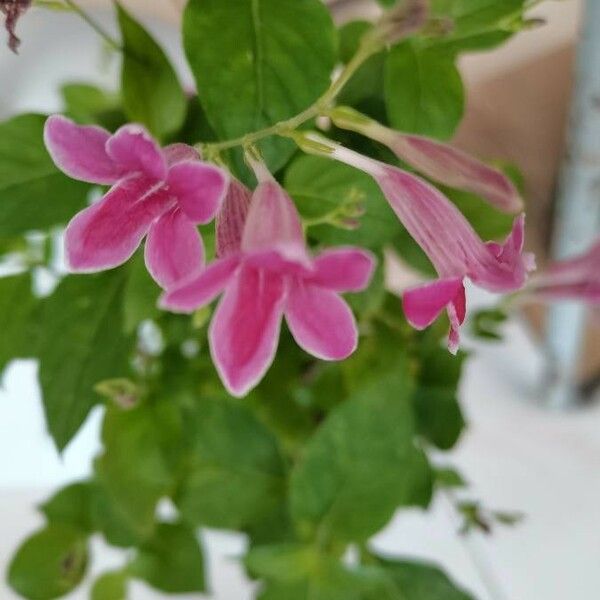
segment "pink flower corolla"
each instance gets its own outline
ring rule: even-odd
[[[468,277],[474,284],[493,292],[508,292],[518,290],[524,286],[528,272],[534,268],[534,256],[523,252],[524,238],[524,214],[515,219],[512,231],[503,244],[492,242],[484,243],[460,211],[441,192],[417,176],[336,145],[331,150],[330,156],[364,171],[373,177],[380,187],[397,216],[431,261],[439,276],[439,280],[409,289],[403,293],[403,307],[408,320],[416,329],[424,329],[433,323],[445,308],[451,323],[448,344],[449,350],[455,354],[459,345],[459,330],[466,316],[466,304],[464,279]]]
[[[239,184],[232,184],[237,192],[230,195],[224,207],[233,213],[220,216],[221,227],[226,223],[228,243],[221,246],[220,257],[197,275],[163,295],[160,305],[175,312],[191,312],[208,303],[224,292],[210,325],[209,340],[212,357],[222,381],[231,394],[241,397],[258,384],[270,366],[276,353],[283,315],[295,340],[308,353],[325,360],[341,360],[349,356],[357,346],[358,331],[352,311],[339,294],[343,292],[360,291],[368,285],[374,266],[374,259],[370,253],[358,248],[346,247],[327,250],[314,259],[309,255],[304,239],[301,221],[292,200],[262,165],[254,165],[259,180],[244,223],[239,217],[245,208],[233,204],[235,194],[244,203],[245,195]]]
[[[450,145],[422,136],[402,133],[388,128],[349,108],[341,107],[333,110],[332,117],[337,126],[356,131],[389,147],[396,156],[433,180],[448,186],[473,193],[488,201],[491,205],[504,212],[517,213],[523,210],[523,201],[517,189],[507,176],[500,171],[480,161],[468,154]]]
[[[204,246],[196,225],[209,222],[214,218],[227,191],[228,177],[221,169],[201,161],[193,148],[183,144],[175,144],[161,149],[145,129],[137,125],[125,125],[113,135],[97,126],[80,126],[56,114],[47,120],[44,135],[46,145],[57,167],[72,178],[96,184],[112,186],[102,199],[81,211],[68,224],[65,235],[66,257],[69,269],[74,272],[95,272],[115,267],[127,261],[134,253],[146,235],[145,260],[149,272],[162,287],[166,288],[196,270],[204,261]]]
[[[600,237],[586,252],[571,258],[552,263],[542,272],[531,280],[528,291],[533,297],[546,301],[579,300],[592,305],[600,305]]]

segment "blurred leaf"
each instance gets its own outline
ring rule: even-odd
[[[503,337],[501,330],[502,326],[506,323],[508,316],[502,309],[487,309],[474,312],[470,317],[471,328],[472,332],[476,337],[487,340],[496,341],[501,341]]]
[[[31,600],[50,600],[65,595],[77,587],[85,573],[88,557],[85,537],[80,532],[65,525],[51,525],[27,539],[18,550],[9,567],[8,580],[12,588],[22,596]]]
[[[129,334],[135,332],[139,324],[146,320],[157,318],[161,313],[157,305],[159,297],[162,291],[149,274],[147,270],[142,252],[138,252],[130,262],[128,266],[128,275],[123,294],[123,305],[124,331]]]
[[[175,500],[183,518],[192,524],[231,529],[241,529],[262,518],[277,504],[284,490],[284,470],[276,439],[243,405],[233,400],[205,398],[200,402],[195,410],[186,416],[187,435],[191,451],[189,470],[185,479],[182,483]]]
[[[0,376],[9,362],[18,358],[34,357],[36,350],[36,332],[35,311],[38,305],[38,300],[32,294],[32,282],[29,272],[17,275],[0,278],[0,329],[2,333],[0,337]]]
[[[394,47],[390,52],[386,60],[385,91],[387,110],[390,122],[393,127],[404,132],[420,134],[440,139],[447,139],[452,136],[462,117],[464,108],[464,91],[461,76],[455,64],[455,59],[453,55],[431,49],[423,49],[409,40]]]
[[[275,545],[261,546],[252,548],[245,557],[245,564],[252,577],[256,578],[286,582],[293,582],[305,579],[318,570],[320,559],[321,559],[314,546],[288,543]]]
[[[43,130],[46,117],[42,115],[25,114],[13,118],[0,124],[0,236],[12,236],[35,230],[45,230],[51,227],[65,223],[79,210],[85,206],[90,185],[72,180],[60,172],[55,166],[45,148],[43,140]]]
[[[421,498],[423,488],[430,487],[430,471],[425,457],[413,446],[414,426],[409,399],[413,389],[406,367],[387,374],[354,389],[351,397],[332,411],[308,443],[292,474],[290,493],[292,513],[302,531],[314,533],[318,530],[320,538],[354,542],[366,539],[383,527],[398,506],[413,504],[417,498]]]
[[[188,593],[205,591],[204,567],[202,551],[193,530],[181,524],[162,523],[157,526],[151,539],[143,544],[129,567],[130,572],[135,576],[141,578],[155,588],[168,593]]]
[[[122,35],[124,49],[121,79],[122,97],[125,110],[131,120],[144,124],[156,137],[161,138],[179,129],[183,123],[186,115],[187,101],[174,70],[164,52],[146,31],[121,5],[117,3],[119,23]]]
[[[39,507],[50,524],[63,524],[69,526],[82,532],[90,532],[94,530],[94,526],[92,514],[92,503],[93,487],[90,482],[79,482],[67,486],[56,493],[47,501]]]
[[[44,301],[40,317],[44,325],[41,334],[39,353],[40,365],[39,374],[47,423],[51,434],[59,450],[64,449],[83,423],[89,412],[99,399],[94,390],[95,384],[103,380],[127,375],[128,358],[131,341],[122,334],[121,304],[124,280],[123,271],[113,271],[98,275],[69,276],[60,283],[54,294]]]
[[[105,121],[119,108],[119,99],[117,95],[108,92],[92,84],[80,83],[68,83],[60,87],[64,102],[65,114],[79,123],[84,124],[99,124],[105,126],[110,125]]]
[[[180,447],[181,427],[179,411],[174,403],[166,401],[149,401],[134,409],[126,411],[111,407],[107,408],[102,434],[105,451],[96,461],[96,468],[100,481],[114,504],[114,509],[140,538],[152,534],[156,506],[159,500],[173,489],[177,473],[175,459]]]
[[[468,484],[457,470],[450,468],[434,468],[434,478],[435,484],[445,488],[457,488],[466,487]]]
[[[96,580],[91,591],[91,600],[127,600],[127,574],[121,571],[104,573]]]
[[[447,450],[453,447],[458,440],[465,426],[464,418],[457,399],[458,387],[465,355],[452,356],[447,349],[436,343],[422,343],[419,349],[420,365],[417,386],[413,399],[419,432],[440,449]]]
[[[362,206],[364,213],[362,217],[357,217],[359,225],[357,229],[347,230],[327,224],[310,227],[309,236],[326,245],[333,244],[337,245],[350,244],[376,248],[380,248],[393,238],[400,228],[398,221],[376,183],[368,175],[351,167],[319,157],[311,156],[301,156],[292,163],[286,172],[285,183],[286,188],[294,199],[303,218],[312,219],[320,218],[338,209],[345,204],[352,204]]]
[[[258,130],[295,115],[312,104],[328,87],[336,59],[336,33],[328,9],[318,0],[190,0],[184,13],[183,34],[185,51],[195,79],[201,103],[212,126],[221,139],[233,138]],[[270,168],[276,170],[285,164],[295,150],[294,144],[282,138],[272,137],[259,145]],[[238,153],[235,158],[238,171],[246,170]]]

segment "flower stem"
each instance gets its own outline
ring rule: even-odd
[[[119,52],[123,51],[122,45],[114,38],[100,25],[83,9],[73,0],[64,0],[66,5],[70,9],[82,18],[111,48]]]
[[[346,65],[327,91],[312,105],[300,113],[289,119],[279,122],[274,125],[258,131],[233,139],[215,143],[195,145],[204,153],[212,153],[240,146],[248,146],[272,135],[287,135],[311,119],[325,112],[355,73],[366,60],[381,49],[381,45],[368,38],[361,45],[353,57]]]

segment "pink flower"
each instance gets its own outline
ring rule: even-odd
[[[146,235],[145,257],[147,268],[156,281],[165,288],[196,270],[203,261],[203,244],[196,225],[211,222],[218,210],[227,190],[228,178],[220,169],[201,161],[193,148],[180,143],[162,149],[141,126],[127,124],[113,135],[96,126],[80,126],[59,115],[47,119],[45,130],[45,143],[57,167],[72,178],[93,183],[112,186],[101,200],[78,213],[70,222],[65,233],[66,258],[72,272],[94,272],[116,267],[130,258]]]
[[[356,131],[388,146],[399,158],[430,178],[447,186],[467,191],[482,197],[499,210],[510,213],[517,213],[523,210],[523,201],[513,183],[502,172],[447,144],[422,136],[401,133],[388,128],[349,108],[341,107],[332,111],[332,118],[338,126]]]
[[[374,258],[364,250],[348,247],[329,250],[314,259],[308,253],[299,216],[291,199],[261,165],[254,165],[259,180],[244,225],[237,216],[221,215],[220,223],[228,226],[226,250],[222,247],[221,257],[192,279],[168,291],[161,300],[162,307],[178,312],[191,312],[224,293],[210,326],[209,339],[212,356],[220,376],[229,392],[236,396],[243,396],[260,381],[273,361],[277,347],[281,322],[284,315],[291,332],[299,345],[314,356],[326,360],[343,360],[356,349],[358,335],[355,320],[351,310],[339,294],[343,292],[360,291],[368,285],[374,266]],[[239,212],[240,207],[229,204],[229,210]]]
[[[578,300],[594,305],[600,305],[600,238],[598,238],[589,250],[577,256],[550,264],[547,269],[531,280],[528,292],[535,297],[545,301]]]
[[[516,218],[512,231],[503,244],[482,241],[462,214],[442,193],[420,178],[402,170],[368,158],[348,149],[337,146],[331,151],[331,157],[363,170],[372,176],[381,188],[392,208],[404,226],[430,259],[440,277],[437,281],[407,290],[403,295],[403,305],[408,320],[416,329],[424,329],[435,321],[445,308],[450,319],[449,350],[455,354],[459,344],[459,329],[464,321],[466,313],[466,302],[463,281],[467,277],[478,286],[494,292],[510,292],[520,289],[525,284],[528,272],[534,268],[533,255],[522,253],[524,241],[524,214]]]

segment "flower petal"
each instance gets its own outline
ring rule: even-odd
[[[361,249],[350,247],[343,247],[326,251],[320,254],[314,261],[315,274],[310,278],[311,282],[338,292],[359,291],[365,289],[368,285],[375,267],[376,259],[371,253]]]
[[[106,147],[108,154],[123,172],[130,174],[140,173],[156,181],[162,181],[166,178],[167,170],[166,160],[161,149],[149,133],[142,126],[129,124],[120,128],[108,141]]]
[[[238,257],[230,257],[213,262],[191,279],[175,286],[161,297],[160,302],[161,307],[174,312],[190,313],[213,301],[226,287],[239,265]]]
[[[241,247],[243,252],[248,253],[276,252],[286,259],[306,264],[309,260],[307,253],[302,226],[299,215],[293,202],[280,185],[273,180],[266,180],[259,184],[254,193],[246,221]]]
[[[180,162],[199,160],[201,157],[199,152],[192,146],[182,143],[174,143],[163,148],[163,154],[169,167]]]
[[[227,194],[221,208],[217,214],[216,221],[216,253],[218,257],[223,257],[240,251],[243,232],[250,205],[252,195],[249,189],[236,179],[231,179]]]
[[[298,344],[307,352],[318,358],[325,360],[341,360],[348,357],[356,349],[358,341],[358,333],[354,315],[345,301],[334,292],[299,280],[294,284],[290,288],[285,311],[286,320],[293,336]]]
[[[164,289],[172,288],[176,283],[187,278],[203,266],[204,258],[204,249],[202,239],[196,227],[178,207],[174,207],[164,214],[151,225],[145,245],[145,260],[148,270],[157,283]]]
[[[523,202],[517,190],[508,177],[498,170],[491,167],[464,152],[449,145],[422,136],[398,134],[392,131],[386,142],[397,156],[428,177],[448,186],[471,192],[484,198],[492,205],[505,212],[518,212],[523,209]]]
[[[459,294],[464,294],[464,288],[462,278],[448,278],[425,284],[405,291],[403,295],[403,308],[408,322],[417,329],[421,330],[431,325],[448,305],[458,298]],[[457,318],[461,323],[464,319],[464,302],[461,309],[460,301],[458,305]]]
[[[466,296],[464,287],[463,285],[453,300],[447,305],[447,311],[450,322],[450,329],[448,337],[448,349],[452,355],[456,355],[458,351],[460,343],[460,328],[466,317]]]
[[[105,185],[115,183],[122,175],[122,171],[108,155],[105,148],[110,136],[109,132],[99,127],[93,126],[81,126],[60,115],[53,115],[48,118],[45,124],[44,137],[46,147],[57,167],[71,178],[92,183]]]
[[[77,214],[68,225],[65,234],[65,244],[67,263],[73,272],[95,272],[115,267],[125,262],[135,251],[154,220],[168,208],[168,199],[163,192],[152,187],[152,183],[142,176],[124,180],[113,187],[103,199]]]
[[[200,161],[184,161],[170,167],[167,180],[170,192],[176,199],[180,207],[192,222],[199,224],[208,223],[214,218],[222,203],[227,191],[228,178],[224,171],[216,167]]]
[[[227,290],[219,305],[211,325],[209,335],[212,357],[224,385],[232,395],[241,397],[258,384],[268,369],[274,359],[278,342],[285,295],[285,287],[282,278],[269,272],[243,267]]]

